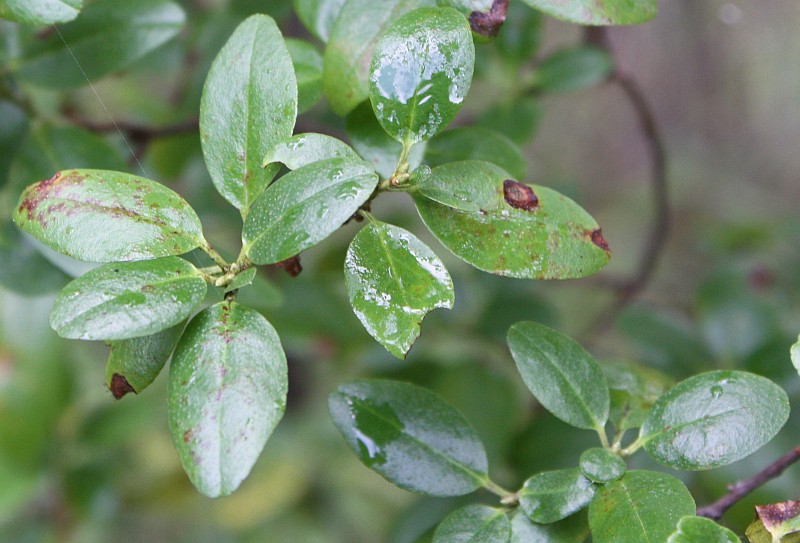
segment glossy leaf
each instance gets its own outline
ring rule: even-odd
[[[511,327],[508,333],[508,343],[513,357],[525,383],[540,403],[558,418],[578,428],[602,430],[609,413],[609,391],[606,379],[599,366],[583,348],[570,338],[552,329],[534,322],[520,322]]]
[[[533,8],[539,9],[549,15],[570,22],[585,25],[618,25],[639,24],[653,19],[657,12],[657,0],[607,0],[600,2],[593,0],[522,0]]]
[[[398,227],[373,220],[357,234],[350,245],[345,261],[345,281],[351,304],[356,314],[369,333],[396,357],[403,359],[419,335],[422,320],[427,313],[437,308],[452,308],[454,301],[453,282],[443,263],[427,246],[409,232]]]
[[[677,531],[670,536],[666,543],[740,543],[738,536],[728,529],[707,518],[695,516],[687,516],[680,519],[677,527]]]
[[[627,469],[624,460],[619,456],[608,449],[598,447],[585,450],[581,455],[580,460],[580,470],[586,478],[596,483],[607,483],[621,477]]]
[[[512,534],[509,543],[584,543],[587,538],[589,531],[585,512],[575,514],[563,520],[548,524],[540,524],[532,522],[529,518],[520,511],[513,516],[511,523]]]
[[[251,284],[255,278],[257,271],[257,267],[252,267],[238,274],[234,280],[225,288],[225,293],[230,292],[247,286]]]
[[[376,45],[370,68],[369,97],[378,120],[388,134],[405,145],[429,139],[446,127],[459,111],[471,85],[475,55],[470,28],[465,18],[452,8],[421,8],[405,15],[393,24]]]
[[[339,158],[314,162],[289,173],[272,185],[253,206],[244,224],[243,239],[246,252],[249,258],[258,264],[269,264],[279,262],[291,257],[321,241],[338,229],[371,195],[378,181],[377,175],[363,161]]]
[[[338,158],[360,159],[359,155],[349,146],[337,138],[323,134],[313,133],[297,134],[279,143],[269,150],[263,160],[265,166],[275,163],[281,163],[291,170],[295,170],[303,166],[322,160]]]
[[[680,480],[664,473],[648,471],[629,471],[620,479],[599,488],[589,508],[589,523],[592,535],[592,540],[596,543],[663,543],[675,530],[681,517],[695,515],[695,504],[692,496]]]
[[[131,392],[138,394],[150,385],[158,375],[171,355],[184,329],[185,323],[181,322],[177,325],[154,334],[125,340],[111,342],[111,349],[106,363],[105,372],[106,385],[117,400]]]
[[[432,201],[419,195],[414,198],[419,213],[426,225],[441,242],[457,256],[479,269],[499,275],[521,278],[542,279],[561,279],[583,277],[597,272],[609,262],[610,252],[594,219],[573,201],[548,188],[529,185],[538,201],[532,210],[515,208],[510,205],[501,205],[496,209],[483,213],[458,210]]]
[[[504,180],[510,177],[506,171],[492,163],[475,160],[466,160],[458,162],[453,162],[433,168],[430,174],[418,180],[412,178],[412,182],[418,186],[419,192],[424,197],[454,209],[472,212],[490,211],[501,207],[505,208],[503,189]]]
[[[554,522],[564,519],[588,505],[595,493],[595,485],[576,468],[553,471],[539,473],[528,479],[518,494],[521,508],[532,521],[545,524]]]
[[[609,362],[605,362],[602,367],[609,384],[611,402],[610,407],[609,419],[616,429],[622,431],[641,426],[655,401],[674,384],[667,376],[653,369],[639,365]]]
[[[276,332],[261,314],[237,303],[225,301],[207,308],[192,319],[177,346],[170,367],[168,399],[170,429],[184,469],[197,489],[206,496],[216,497],[231,494],[249,473],[272,432],[284,414],[288,382],[286,358]]]
[[[253,202],[266,188],[279,169],[277,165],[262,169],[262,159],[270,148],[291,136],[297,113],[297,83],[292,61],[281,34],[273,19],[265,15],[254,15],[242,22],[220,52],[211,67],[204,87],[200,113],[200,130],[202,147],[208,169],[217,190],[245,216]]]
[[[78,259],[93,262],[148,259],[185,253],[204,243],[200,221],[193,209],[177,194],[159,183],[125,173],[96,170],[67,170],[56,173],[52,178],[29,186],[21,196],[14,214],[14,223],[54,250]]]
[[[293,3],[295,12],[307,30],[322,41],[327,42],[334,24],[346,0],[294,0]]]
[[[481,505],[469,505],[456,510],[447,516],[437,528],[434,534],[433,543],[508,543],[511,535],[511,527],[510,522],[504,510]]]
[[[434,394],[423,388],[405,383],[380,380],[360,380],[341,385],[329,396],[329,409],[334,422],[350,447],[364,464],[401,488],[434,496],[455,496],[469,493],[482,486],[487,479],[487,461],[484,449],[476,433],[459,413]]]
[[[526,166],[525,159],[518,147],[512,141],[502,134],[493,130],[479,126],[457,128],[440,133],[429,141],[425,154],[426,163],[433,167],[458,161],[475,160],[490,162],[509,172],[513,178],[521,179],[525,177]]]
[[[59,31],[32,45],[14,65],[17,77],[38,86],[57,89],[78,87],[127,67],[159,47],[178,34],[185,22],[185,14],[179,5],[168,0],[98,0],[88,4],[79,17],[75,21],[59,27]]]
[[[703,470],[727,465],[752,453],[771,440],[783,426],[789,415],[788,397],[780,387],[764,377],[740,371],[713,371],[694,376],[678,384],[658,399],[641,428],[640,438],[646,451],[661,464],[681,470]]]
[[[68,22],[76,18],[82,7],[83,0],[0,0],[0,17],[21,23],[36,25],[43,25]]]
[[[284,40],[293,63],[298,89],[298,114],[311,109],[320,99],[322,95],[322,80],[323,58],[321,53],[311,44],[302,40],[291,38]]]
[[[434,0],[346,0],[340,11],[331,30],[324,56],[323,77],[323,87],[326,98],[333,111],[339,115],[346,115],[368,97],[370,66],[376,42],[395,20],[405,13],[425,5],[432,5]]]
[[[56,300],[50,318],[51,326],[62,337],[74,339],[101,340],[120,340],[150,335],[173,326],[186,319],[204,299],[206,292],[206,283],[198,271],[187,261],[177,257],[168,257],[149,261],[105,264],[74,280],[63,289]]]
[[[39,253],[28,238],[27,240],[10,222],[0,228],[0,285],[4,288],[28,296],[39,296],[56,292],[66,285],[70,277],[54,266]]]
[[[560,50],[543,60],[536,68],[533,78],[533,87],[539,90],[550,93],[579,91],[603,82],[608,78],[613,68],[613,60],[608,52],[596,47],[584,46],[571,49]]]

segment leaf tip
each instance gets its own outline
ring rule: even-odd
[[[136,390],[130,385],[126,378],[118,373],[115,373],[112,377],[108,386],[115,400],[119,400],[127,394],[132,392],[136,394]]]

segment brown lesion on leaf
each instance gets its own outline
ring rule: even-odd
[[[282,261],[275,264],[273,266],[279,269],[282,269],[292,277],[297,277],[301,273],[303,269],[301,264],[299,254]]]
[[[785,502],[755,507],[759,517],[767,529],[779,526],[787,521],[796,517],[800,516],[800,501],[789,500]]]
[[[470,14],[469,19],[470,26],[473,32],[482,36],[489,37],[496,37],[505,21],[508,8],[509,0],[494,0],[491,8],[489,12],[474,11]]]
[[[117,373],[115,373],[112,377],[109,387],[109,389],[116,400],[119,400],[127,394],[132,392],[136,393],[135,389],[129,384],[125,377]]]
[[[184,432],[182,437],[183,441],[183,442],[187,444],[191,442],[193,435],[193,429],[189,429]]]
[[[503,193],[504,199],[508,205],[517,209],[521,209],[527,211],[533,211],[539,206],[539,200],[532,188],[522,183],[507,178],[503,183]]]
[[[594,244],[602,249],[607,253],[610,253],[610,248],[602,233],[602,229],[599,228],[589,233],[589,237]]]

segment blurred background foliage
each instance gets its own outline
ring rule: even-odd
[[[648,287],[616,314],[610,282],[628,276],[637,265],[653,217],[647,144],[629,102],[615,85],[603,83],[613,60],[596,50],[562,53],[581,44],[581,28],[544,18],[514,1],[500,39],[479,45],[475,83],[455,126],[479,123],[504,133],[524,149],[528,182],[551,186],[571,196],[598,219],[615,256],[600,277],[560,282],[536,282],[492,277],[462,263],[426,236],[411,206],[399,198],[381,198],[374,213],[410,229],[435,248],[455,277],[456,308],[428,316],[420,339],[404,363],[393,358],[364,331],[348,305],[342,278],[343,255],[358,226],[349,224],[328,241],[302,254],[303,272],[297,279],[275,269],[240,294],[242,301],[265,312],[281,336],[289,358],[290,396],[286,414],[249,479],[234,496],[212,501],[197,494],[182,471],[166,426],[165,378],[141,394],[114,401],[102,382],[106,346],[59,339],[47,324],[56,290],[86,266],[31,247],[8,224],[10,209],[22,187],[65,167],[86,166],[142,172],[176,189],[200,212],[210,241],[229,257],[237,251],[238,214],[212,190],[195,131],[152,139],[146,147],[129,131],[127,141],[109,127],[109,110],[117,121],[155,127],[196,120],[203,80],[212,59],[238,23],[254,11],[274,15],[286,35],[312,40],[286,0],[180,0],[188,19],[179,35],[124,70],[88,85],[61,91],[20,83],[38,117],[28,123],[19,105],[0,100],[0,421],[0,542],[289,542],[410,543],[429,540],[431,528],[461,502],[421,498],[395,488],[361,465],[334,429],[327,412],[327,395],[339,383],[354,376],[384,376],[419,383],[437,392],[466,415],[486,443],[495,480],[514,488],[535,471],[575,465],[582,450],[595,444],[592,434],[569,428],[536,406],[517,375],[503,339],[509,326],[520,319],[541,321],[575,337],[613,368],[633,365],[665,384],[711,368],[740,368],[768,376],[788,390],[796,411],[777,439],[754,455],[727,468],[682,476],[701,506],[724,494],[726,484],[754,474],[800,441],[800,382],[787,354],[800,329],[800,154],[795,151],[799,109],[800,8],[794,1],[664,1],[654,23],[609,30],[616,65],[639,83],[652,107],[666,145],[673,219],[669,240]],[[794,468],[736,506],[722,521],[741,534],[753,516],[752,505],[799,498],[800,468]],[[10,63],[43,32],[0,21],[0,60]],[[299,118],[297,130],[345,135],[345,121],[334,116],[322,101]],[[315,55],[305,49],[311,104],[314,100]],[[663,470],[637,455],[632,464]],[[141,155],[137,165],[128,146]]]

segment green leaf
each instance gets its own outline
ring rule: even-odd
[[[494,0],[436,0],[437,6],[444,7],[451,7],[456,9],[467,16],[474,11],[488,12],[491,8]]]
[[[345,115],[368,97],[368,83],[370,71],[370,63],[376,43],[381,36],[398,17],[421,6],[434,4],[432,0],[346,0],[333,24],[324,56],[323,77],[323,87],[326,98],[333,111],[339,115]]]
[[[378,120],[389,135],[405,145],[429,139],[448,125],[459,111],[471,85],[475,55],[470,28],[465,18],[452,8],[420,8],[405,15],[393,24],[376,45],[370,69],[369,97]]]
[[[140,393],[152,383],[158,375],[171,355],[185,327],[185,323],[181,322],[177,325],[152,335],[111,342],[111,349],[106,364],[105,373],[106,385],[112,393],[115,399],[119,399],[129,392]]]
[[[82,6],[83,0],[0,0],[0,17],[21,23],[36,25],[43,25],[68,22],[76,18]]]
[[[541,12],[532,9],[521,2],[510,2],[506,18],[499,34],[493,41],[501,56],[503,62],[517,69],[533,59],[541,44],[543,24],[545,18]]]
[[[757,519],[746,528],[745,535],[750,543],[775,543],[775,540],[772,535],[767,529],[761,519]],[[780,543],[800,543],[800,533],[794,532],[796,533],[788,534],[780,539]]]
[[[641,429],[640,437],[647,452],[661,464],[681,470],[702,470],[724,466],[751,454],[773,438],[788,419],[789,411],[788,397],[780,387],[766,378],[745,372],[720,370],[699,374],[680,383],[661,396],[652,408]]]
[[[621,25],[638,24],[651,20],[656,16],[658,8],[656,0],[605,0],[601,3],[594,0],[522,0],[533,8],[539,9],[549,15],[573,23],[585,25]]]
[[[670,536],[666,543],[740,543],[740,540],[736,534],[726,528],[707,518],[695,516],[687,516],[680,519],[677,527],[677,531]]]
[[[396,357],[403,359],[419,335],[422,320],[427,313],[437,308],[452,308],[454,301],[453,282],[443,263],[427,246],[409,232],[399,227],[376,221],[372,221],[355,236],[349,247],[345,261],[345,280],[350,302],[356,314],[369,333]]]
[[[105,264],[72,281],[61,292],[55,302],[50,318],[51,327],[62,337],[74,339],[97,340],[119,340],[139,337],[152,334],[173,326],[186,319],[204,299],[207,290],[205,281],[198,271],[189,262],[177,257],[167,257],[149,261]]]
[[[295,170],[306,165],[323,160],[337,158],[346,158],[360,160],[359,155],[349,146],[337,138],[323,134],[313,133],[299,134],[280,142],[268,151],[263,161],[264,166],[276,163],[281,163],[291,170]]]
[[[293,0],[294,9],[298,17],[308,31],[323,42],[327,42],[334,24],[346,0]]]
[[[39,296],[59,291],[71,278],[53,265],[40,254],[29,240],[25,237],[9,222],[0,227],[0,285],[9,290],[28,296]]]
[[[598,447],[585,450],[581,455],[580,460],[580,469],[584,476],[595,483],[606,483],[618,479],[625,473],[627,466],[622,458],[608,449]]]
[[[472,212],[489,211],[505,205],[503,193],[504,180],[510,177],[506,171],[493,163],[475,160],[467,160],[459,162],[453,162],[436,167],[426,176],[419,178],[412,178],[412,183],[416,184],[421,195],[429,199],[454,209]]]
[[[607,381],[598,364],[579,344],[559,332],[534,322],[520,322],[511,327],[508,333],[508,343],[513,357],[525,383],[540,403],[558,418],[578,428],[602,430],[609,413],[609,392]]]
[[[582,509],[588,505],[595,493],[595,485],[581,473],[579,468],[543,472],[535,475],[527,480],[518,494],[521,508],[532,521],[544,524],[555,522],[563,519]]]
[[[257,271],[257,267],[252,267],[238,274],[235,278],[225,289],[226,293],[245,287],[251,284],[255,278]]]
[[[533,209],[517,208],[508,203],[486,213],[461,211],[432,201],[419,195],[414,198],[419,213],[426,225],[443,244],[457,256],[479,269],[499,275],[521,278],[542,279],[561,279],[583,277],[595,273],[609,262],[610,252],[597,224],[589,214],[571,200],[548,188],[528,185],[533,191],[534,200],[512,201],[517,206],[530,204]],[[510,196],[520,195],[524,189],[515,183]]]
[[[589,533],[586,517],[586,513],[578,513],[558,522],[547,524],[541,524],[533,523],[522,511],[513,515],[511,523],[512,533],[509,543],[584,543]]]
[[[798,337],[798,341],[791,346],[790,353],[790,357],[793,365],[798,372],[800,372],[800,337]]]
[[[493,130],[479,126],[457,128],[440,133],[429,141],[425,154],[425,160],[432,167],[459,161],[478,160],[492,163],[509,172],[513,178],[521,179],[525,177],[526,164],[525,159],[518,147],[512,141],[502,134]]]
[[[192,482],[202,494],[211,497],[227,495],[233,492],[247,476],[272,432],[284,414],[288,384],[286,358],[275,330],[260,313],[236,303],[224,301],[207,308],[192,319],[177,346],[170,366],[168,400],[170,430],[183,467]]]
[[[784,502],[757,506],[755,507],[758,519],[771,536],[773,541],[785,541],[784,537],[791,534],[796,534],[800,529],[800,501],[791,500]]]
[[[269,149],[292,135],[297,113],[297,84],[292,60],[279,30],[273,19],[265,15],[253,15],[240,24],[215,59],[210,70],[204,87],[200,112],[200,130],[203,153],[213,182],[220,194],[246,216],[251,205],[266,188],[279,169],[277,165],[262,169],[262,160]]]
[[[613,68],[613,60],[608,52],[599,48],[590,46],[583,46],[570,49],[563,49],[549,56],[538,65],[533,75],[533,87],[538,90],[551,93],[579,91],[588,88],[604,81],[608,78]]]
[[[480,125],[502,133],[518,145],[524,145],[530,142],[537,130],[543,115],[543,109],[537,98],[531,96],[527,96],[522,98],[501,103],[489,108],[480,118]]]
[[[323,59],[322,55],[314,46],[307,42],[299,39],[287,38],[285,42],[293,63],[298,89],[298,115],[312,108],[320,99],[322,95],[322,81]]]
[[[343,435],[347,443],[365,465],[377,472],[394,484],[404,489],[434,496],[455,496],[470,493],[483,485],[487,480],[487,460],[483,446],[475,432],[461,415],[432,392],[411,384],[381,380],[360,380],[340,385],[329,397],[329,407],[334,423]]]
[[[270,186],[253,206],[244,224],[243,241],[247,256],[257,264],[269,264],[279,262],[291,257],[321,241],[338,229],[369,198],[377,184],[378,177],[364,162],[341,158],[313,162],[289,173]]]
[[[602,368],[608,380],[611,400],[609,419],[617,430],[622,431],[641,426],[655,401],[675,383],[665,375],[653,369],[639,365],[616,362],[605,362]]]
[[[146,259],[185,253],[205,243],[199,218],[193,209],[178,194],[154,181],[124,173],[98,170],[67,170],[56,173],[52,178],[29,186],[21,196],[13,218],[18,226],[52,249],[77,259],[94,262]]]
[[[629,471],[620,479],[599,488],[589,508],[589,522],[593,543],[663,543],[675,530],[680,519],[685,516],[693,516],[695,512],[695,504],[692,496],[680,480],[664,473],[648,471]]]
[[[481,505],[468,505],[457,510],[447,516],[437,528],[434,534],[433,543],[508,543],[511,536],[511,524],[504,510]]]
[[[129,66],[177,35],[185,23],[185,13],[177,3],[166,0],[98,0],[88,4],[78,19],[59,28],[59,32],[36,42],[20,58],[11,63],[18,77],[30,83],[47,88],[63,89],[81,86]]]

